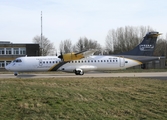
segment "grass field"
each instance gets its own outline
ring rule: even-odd
[[[91,120],[100,119],[148,119],[167,119],[167,81],[163,80],[159,80],[139,78],[84,78],[59,78],[37,79],[0,79],[0,120],[40,120],[71,119],[69,120],[78,119],[87,119]]]

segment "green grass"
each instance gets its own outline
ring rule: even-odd
[[[58,78],[36,79],[0,79],[0,120],[30,120],[44,120],[67,119],[71,120],[76,119],[88,119],[92,120],[99,119],[139,119],[167,119],[167,81],[163,80],[159,80],[139,78],[84,78]]]

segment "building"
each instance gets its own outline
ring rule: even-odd
[[[23,43],[19,44],[18,43],[16,44],[12,43],[9,41],[0,41],[0,70],[4,70],[5,66],[15,59],[15,58],[23,56],[39,56],[40,54],[39,50],[40,52],[40,49],[39,44],[30,43],[26,44],[21,44]]]

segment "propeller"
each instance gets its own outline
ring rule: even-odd
[[[63,61],[64,61],[62,51],[61,51],[59,56],[57,57],[59,58]]]

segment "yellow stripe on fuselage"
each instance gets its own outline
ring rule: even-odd
[[[55,64],[47,71],[50,71],[58,65],[59,63]]]
[[[128,58],[125,58],[136,62],[139,64],[143,64],[143,63],[137,60],[132,59]]]

